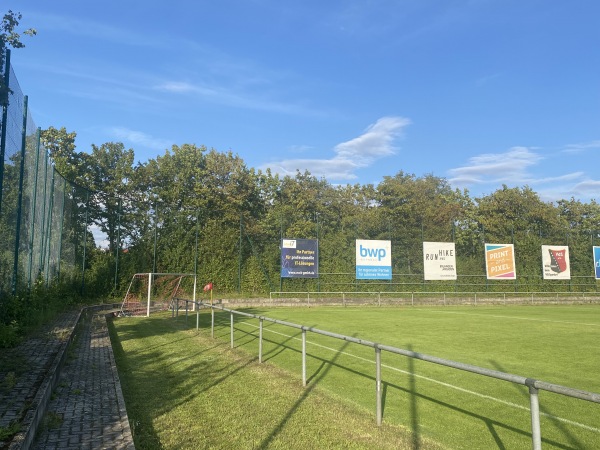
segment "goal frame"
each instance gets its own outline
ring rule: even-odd
[[[193,277],[193,310],[195,310],[196,301],[197,279],[196,274],[188,273],[163,273],[143,272],[141,273],[137,273],[133,275],[129,284],[128,288],[121,306],[121,314],[124,313],[123,309],[130,293],[131,288],[135,280],[144,276],[148,276],[147,300],[146,317],[150,316],[152,286],[154,278],[160,276],[169,276],[180,277],[174,292],[177,291],[181,283],[181,280],[185,277]]]

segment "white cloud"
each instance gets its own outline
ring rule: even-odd
[[[174,144],[170,141],[163,139],[159,139],[140,131],[131,130],[124,127],[113,127],[107,130],[109,134],[113,136],[118,140],[127,142],[133,144],[138,144],[147,148],[157,150],[164,150],[170,148]]]
[[[404,128],[410,124],[410,120],[403,117],[384,117],[368,127],[363,134],[350,140],[336,145],[333,150],[334,156],[328,159],[295,159],[283,160],[263,165],[262,169],[270,168],[272,172],[284,175],[292,175],[298,170],[302,172],[307,170],[316,177],[324,177],[330,180],[352,180],[357,178],[355,171],[360,168],[368,167],[379,159],[395,154],[397,149],[393,145],[395,140],[400,137]]]
[[[579,153],[587,150],[594,149],[600,149],[600,139],[595,141],[587,142],[575,144],[571,144],[567,145],[564,151],[567,153]]]
[[[600,181],[586,179],[585,173],[581,171],[567,173],[554,176],[539,176],[530,171],[545,158],[526,147],[513,147],[504,153],[492,154],[484,154],[470,158],[469,165],[449,170],[450,177],[449,182],[458,187],[491,186],[497,188],[502,184],[521,187],[526,185],[536,187],[536,191],[544,201],[555,201],[572,197],[583,199],[595,198],[600,189]],[[597,143],[580,144],[578,148],[595,148]]]
[[[468,165],[461,167],[448,170],[450,177],[449,182],[455,185],[462,186],[472,184],[489,183],[494,184],[511,182],[525,184],[530,178],[527,173],[527,169],[532,166],[537,164],[543,157],[526,147],[514,147],[505,153],[489,154],[484,154],[470,158]]]

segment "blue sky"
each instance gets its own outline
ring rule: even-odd
[[[401,171],[419,176],[430,174],[448,179],[453,187],[467,188],[473,197],[489,194],[505,184],[511,187],[528,185],[548,201],[572,197],[585,201],[600,199],[600,2],[596,0],[210,0],[157,2],[105,0],[101,2],[23,0],[9,2],[8,8],[23,13],[21,28],[36,27],[38,36],[23,39],[27,47],[13,52],[12,61],[38,127],[64,127],[77,133],[77,150],[89,151],[92,143],[123,142],[142,162],[164,153],[171,145],[189,143],[238,154],[249,167],[292,175],[300,168],[334,184],[377,183]]]

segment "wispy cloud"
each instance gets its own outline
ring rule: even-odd
[[[39,33],[50,32],[57,32],[76,36],[82,38],[90,38],[121,45],[168,48],[168,43],[158,35],[151,36],[134,32],[129,28],[119,27],[101,22],[90,20],[86,20],[68,15],[61,15],[45,12],[42,14],[34,10],[23,11],[29,22],[36,24],[35,27]]]
[[[600,182],[589,178],[585,173],[581,171],[566,173],[554,176],[541,176],[534,173],[533,169],[545,159],[529,147],[513,147],[506,152],[494,154],[485,154],[472,157],[467,165],[449,170],[449,181],[453,186],[471,188],[492,187],[496,190],[502,184],[519,187],[527,185],[535,188],[541,199],[545,201],[555,201],[572,197],[583,199],[590,199],[595,197],[599,191]],[[591,143],[580,146],[587,148],[597,148]]]
[[[256,110],[288,114],[314,116],[316,117],[326,115],[323,111],[309,108],[293,101],[287,101],[271,98],[268,87],[264,89],[248,89],[238,86],[212,83],[205,81],[198,81],[193,83],[181,81],[169,81],[154,86],[159,91],[167,92],[178,94],[195,95],[209,101],[219,104],[235,107]]]
[[[600,150],[600,140],[596,140],[594,141],[586,142],[575,144],[570,144],[565,147],[564,152],[569,153],[580,153],[589,150]]]
[[[450,177],[450,183],[460,186],[467,186],[472,184],[489,183],[494,184],[510,182],[514,182],[518,183],[530,178],[527,173],[528,168],[538,163],[543,157],[526,147],[513,147],[504,153],[490,154],[485,154],[473,157],[469,159],[469,163],[465,166],[448,170]]]
[[[114,136],[116,140],[138,145],[154,150],[164,150],[170,148],[173,142],[163,139],[156,138],[143,132],[133,130],[123,127],[112,127],[106,130],[108,134]]]
[[[403,117],[382,117],[375,123],[370,125],[361,135],[348,141],[337,144],[333,149],[333,154],[332,158],[310,159],[291,159],[278,161],[263,165],[263,169],[270,168],[272,172],[284,175],[292,175],[298,170],[302,172],[307,170],[315,176],[340,181],[357,179],[355,170],[370,166],[377,160],[395,154],[397,149],[394,145],[394,141],[401,136],[403,129],[410,124],[410,120]]]

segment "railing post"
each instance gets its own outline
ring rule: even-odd
[[[532,433],[532,446],[533,450],[542,450],[541,442],[541,438],[540,415],[539,406],[538,389],[532,386],[529,386],[530,398],[531,415]]]
[[[305,387],[307,383],[306,380],[306,331],[303,326],[302,331],[302,378],[303,386]]]
[[[382,400],[381,377],[381,350],[376,344],[375,348],[376,364],[376,414],[377,426],[381,426],[382,422]]]
[[[234,348],[234,316],[232,311],[230,314],[230,344],[231,348]]]
[[[260,318],[259,321],[259,363],[262,363],[263,342],[263,318]]]
[[[213,308],[211,304],[211,337],[214,338],[214,327],[215,323],[214,314],[214,306]]]
[[[195,303],[197,302],[194,302],[194,309],[196,309],[196,330],[199,330],[199,316],[200,306]]]

